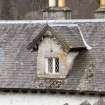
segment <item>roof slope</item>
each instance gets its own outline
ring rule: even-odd
[[[63,41],[66,42],[70,49],[71,48],[84,48],[87,46],[85,46],[83,41],[79,30],[77,26],[71,26],[73,25],[69,26],[70,25],[66,26],[61,26],[57,25],[59,26],[54,26],[52,27],[53,29],[57,34],[58,38],[62,38]]]
[[[66,79],[62,80],[58,79],[38,79],[36,76],[36,72],[37,52],[31,52],[31,51],[27,49],[27,45],[38,35],[39,35],[39,32],[43,29],[44,23],[37,22],[36,24],[28,23],[30,24],[22,24],[24,23],[16,24],[0,24],[0,56],[2,56],[1,60],[0,61],[0,88],[12,88],[33,89],[47,89],[68,90],[90,91],[105,92],[105,22],[77,22],[67,22],[63,24],[67,25],[67,26],[74,23],[79,25],[87,43],[92,47],[92,49],[88,51],[82,51],[76,60],[73,68],[70,72]],[[56,24],[60,24],[62,23],[58,23]]]

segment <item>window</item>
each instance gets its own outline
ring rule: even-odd
[[[46,73],[54,73],[52,74],[57,73],[59,73],[59,58],[53,57],[48,57],[50,58],[45,58],[46,66],[45,64],[45,69]]]

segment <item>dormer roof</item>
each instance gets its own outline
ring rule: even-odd
[[[64,26],[60,25],[62,26],[51,25],[45,24],[41,30],[40,31],[38,35],[33,39],[31,43],[29,43],[28,48],[28,49],[32,49],[37,50],[39,45],[43,39],[45,37],[49,37],[56,38],[59,43],[59,45],[60,43],[62,47],[67,53],[72,50],[80,50],[78,51],[86,49],[86,47],[81,36],[81,34],[79,28],[76,26],[71,26],[73,25],[69,26]]]

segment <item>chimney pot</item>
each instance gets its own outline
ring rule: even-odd
[[[105,0],[100,0],[100,8],[105,8]]]
[[[100,19],[105,19],[105,0],[100,0],[100,7],[96,10],[95,14],[95,18]]]
[[[56,0],[49,0],[49,7],[55,7],[56,5]]]
[[[58,7],[60,7],[64,8],[65,6],[65,0],[58,0]]]

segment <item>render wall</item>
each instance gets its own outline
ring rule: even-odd
[[[0,93],[0,105],[65,105],[63,104],[68,103],[68,105],[80,105],[82,102],[87,101],[92,105],[97,102],[97,101],[99,97],[86,96],[76,95],[69,95],[65,94],[67,95],[59,94],[50,94],[44,93],[46,94],[36,93]]]

